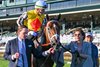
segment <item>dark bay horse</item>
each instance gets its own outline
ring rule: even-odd
[[[61,15],[59,13],[58,18],[55,19],[55,18],[51,20],[50,21],[48,15],[46,16],[47,18],[47,23],[43,30],[43,34],[41,38],[41,42],[39,43],[41,43],[41,47],[42,51],[45,51],[52,47],[54,47],[54,49],[59,42],[60,29],[59,20]],[[38,67],[53,67],[54,61],[55,60],[53,60],[51,55],[46,56],[48,57],[44,57],[40,59],[38,59],[36,60],[37,66]]]

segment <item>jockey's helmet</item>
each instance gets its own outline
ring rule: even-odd
[[[35,8],[43,8],[43,9],[47,8],[47,3],[43,0],[38,0],[35,4]]]

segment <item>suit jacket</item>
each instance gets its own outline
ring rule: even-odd
[[[11,58],[13,54],[16,54],[14,53],[19,52],[18,43],[18,38],[14,38],[16,39],[9,40],[7,44],[6,45],[6,49],[4,55],[4,57],[5,59],[10,61],[9,66],[10,67],[16,67],[17,65],[18,60],[14,59],[16,60],[12,60],[12,58]],[[31,54],[34,54],[35,57],[38,58],[42,57],[42,52],[37,49],[34,48],[34,45],[32,41],[27,39],[25,39],[26,53],[28,63],[28,67],[31,67]]]

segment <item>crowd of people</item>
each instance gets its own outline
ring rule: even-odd
[[[31,58],[32,54],[33,54],[35,58],[41,58],[49,55],[49,54],[53,55],[56,52],[54,48],[52,47],[49,49],[43,52],[42,53],[41,49],[37,49],[40,48],[38,43],[34,43],[33,40],[35,40],[35,39],[39,34],[46,24],[45,13],[44,15],[45,11],[46,7],[47,9],[47,5],[45,1],[41,0],[37,1],[35,5],[35,9],[24,13],[18,18],[17,23],[18,26],[17,31],[17,37],[14,39],[8,41],[6,45],[6,49],[4,55],[4,57],[5,59],[10,61],[9,66],[10,67],[31,67],[32,64],[33,66],[33,63],[31,64],[31,60],[33,60],[34,61],[32,57]],[[87,66],[94,67],[99,67],[98,50],[96,46],[92,43],[93,37],[91,33],[88,33],[85,35],[84,31],[80,28],[77,29],[73,31],[73,36],[75,40],[70,42],[70,43],[65,44],[64,46],[60,48],[60,51],[65,52],[65,51],[69,51],[72,54],[71,67],[89,67]],[[65,65],[61,64],[63,65],[58,65],[55,67],[62,67]],[[38,66],[34,64],[35,65],[35,67],[36,67]],[[65,57],[63,55],[62,55],[62,57]],[[61,59],[62,60],[63,58],[61,58]]]

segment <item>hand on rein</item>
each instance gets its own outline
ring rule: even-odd
[[[54,54],[54,48],[53,47],[48,50],[50,50],[50,54]]]

